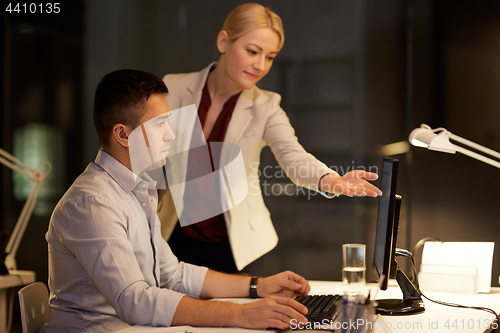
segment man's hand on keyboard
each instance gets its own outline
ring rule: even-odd
[[[267,297],[272,295],[292,298],[301,295],[306,295],[310,292],[310,287],[309,283],[306,279],[299,275],[290,271],[286,271],[266,278],[260,278],[257,282],[257,293],[259,297]]]
[[[305,325],[307,321],[308,308],[291,297],[309,293],[310,287],[308,281],[301,276],[290,271],[286,271],[269,277],[257,279],[257,296],[265,298],[248,303],[242,304],[220,301],[210,301],[190,298],[186,296],[181,298],[172,321],[173,325],[209,326],[224,327],[222,326],[252,328],[274,328],[285,329],[290,327],[291,323],[301,323]],[[209,270],[206,275],[200,295],[201,299],[235,297],[249,297],[249,277],[244,275],[232,275]],[[252,289],[251,295],[255,296]]]
[[[282,330],[290,327],[292,320],[297,323],[307,324],[308,320],[305,316],[309,310],[306,307],[293,299],[276,296],[272,296],[250,303],[242,304],[238,314],[235,317],[237,326],[247,328],[258,328],[262,329],[269,328],[276,328]]]

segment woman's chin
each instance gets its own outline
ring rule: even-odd
[[[242,82],[240,85],[241,89],[242,88],[241,90],[247,90],[251,89],[255,86],[258,81],[257,82],[253,81],[251,82],[245,81],[247,82]]]

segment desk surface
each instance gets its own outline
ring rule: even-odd
[[[11,271],[10,274],[0,275],[0,289],[10,288],[12,287],[23,286],[35,282],[35,272],[31,271],[22,271],[16,270],[18,271]]]
[[[429,332],[436,333],[440,332],[465,333],[484,332],[487,325],[493,320],[494,316],[486,312],[477,310],[455,308],[437,304],[424,299],[426,311],[420,314],[408,316],[380,316],[374,326],[374,333],[394,333]],[[491,288],[491,292],[487,294],[459,294],[428,292],[426,296],[432,299],[464,305],[473,306],[490,307],[498,313],[500,309],[500,288]],[[160,328],[138,327],[134,326],[120,331],[120,333],[147,332],[175,333],[189,331],[196,333],[212,333],[216,332],[229,333],[239,333],[262,332],[262,330],[253,330],[233,328],[200,328],[180,327]],[[311,281],[311,294],[342,294],[342,282],[335,282]],[[401,298],[402,294],[398,286],[391,284],[387,291],[379,291],[376,299]],[[225,299],[229,301],[248,301],[245,299]],[[377,285],[368,285],[374,291]]]

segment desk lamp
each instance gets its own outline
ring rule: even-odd
[[[41,188],[44,181],[50,172],[52,167],[50,161],[43,161],[48,167],[48,172],[43,172],[38,169],[34,169],[29,167],[21,161],[2,149],[0,149],[0,163],[21,174],[35,182],[35,183],[24,205],[8,243],[3,254],[0,254],[0,275],[7,274],[12,270],[18,269],[15,259],[17,251],[27,226]]]
[[[454,153],[459,152],[473,158],[496,167],[500,169],[500,162],[494,160],[490,158],[477,153],[457,145],[451,143],[450,139],[455,141],[491,156],[500,159],[500,153],[465,139],[450,132],[443,128],[431,129],[427,124],[422,124],[420,128],[417,128],[412,131],[409,136],[409,141],[412,145],[427,148],[432,150],[450,153],[454,154]]]

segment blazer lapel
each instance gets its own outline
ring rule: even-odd
[[[239,97],[234,110],[225,136],[224,141],[233,143],[238,144],[245,130],[248,126],[253,116],[251,112],[253,106],[254,88],[249,90],[244,90]]]
[[[208,66],[201,71],[187,86],[187,92],[185,97],[185,101],[183,98],[182,105],[184,106],[194,104],[196,105],[196,109],[198,110],[201,99],[203,88],[206,82],[208,75],[210,72],[211,68],[217,64],[217,62],[213,62]]]
[[[255,87],[249,90],[244,90],[239,97],[232,115],[231,120],[226,133],[224,141],[234,143],[238,143],[244,131],[249,124],[252,117],[250,110],[253,108],[253,104],[255,89]],[[217,62],[213,62],[199,73],[187,86],[187,90],[182,98],[181,105],[184,106],[195,104],[197,110],[198,110],[204,85],[210,72],[211,68],[217,64]]]
[[[238,99],[229,124],[224,140],[224,149],[222,149],[220,159],[220,166],[225,167],[231,163],[236,157],[240,151],[238,144],[243,134],[253,118],[252,114],[253,104],[254,89],[252,89],[243,91]],[[228,179],[231,179],[231,168],[226,169],[226,175]]]
[[[172,189],[172,197],[180,198],[179,200],[183,198],[185,188],[184,183],[187,175],[188,153],[190,148],[194,126],[200,126],[201,131],[201,124],[199,123],[197,111],[200,103],[202,91],[204,85],[211,67],[216,63],[212,63],[200,72],[196,73],[191,81],[183,86],[182,92],[177,96],[171,96],[172,103],[171,107],[177,107],[186,108],[186,110],[181,110],[171,117],[170,121],[172,129],[176,135],[176,139],[171,144],[171,150],[169,158],[169,169],[171,174],[172,184],[182,184],[178,189]]]
[[[249,90],[244,90],[239,97],[232,115],[225,137],[224,142],[235,143],[235,148],[249,124],[252,118],[252,112],[256,87]],[[197,111],[200,103],[202,91],[207,79],[210,69],[217,63],[214,62],[198,73],[192,81],[188,84],[179,105],[185,106],[194,104]],[[235,149],[224,149],[220,157],[221,165],[226,164],[234,158]],[[180,114],[179,124],[181,124],[192,132],[194,124],[194,120]],[[177,145],[177,151],[184,151],[189,149],[190,140],[178,140]],[[187,160],[183,162],[187,163]]]
[[[177,147],[176,147],[179,152],[188,150],[191,142],[190,137],[197,120],[198,120],[197,113],[201,99],[202,92],[209,73],[212,66],[216,65],[215,61],[197,74],[190,83],[186,86],[185,90],[180,99],[179,105],[185,107],[194,104],[196,113],[195,117],[187,112],[185,113],[180,112],[178,122],[178,126],[182,126],[182,130],[179,127],[178,131],[187,131],[190,135],[182,140],[173,140]]]

